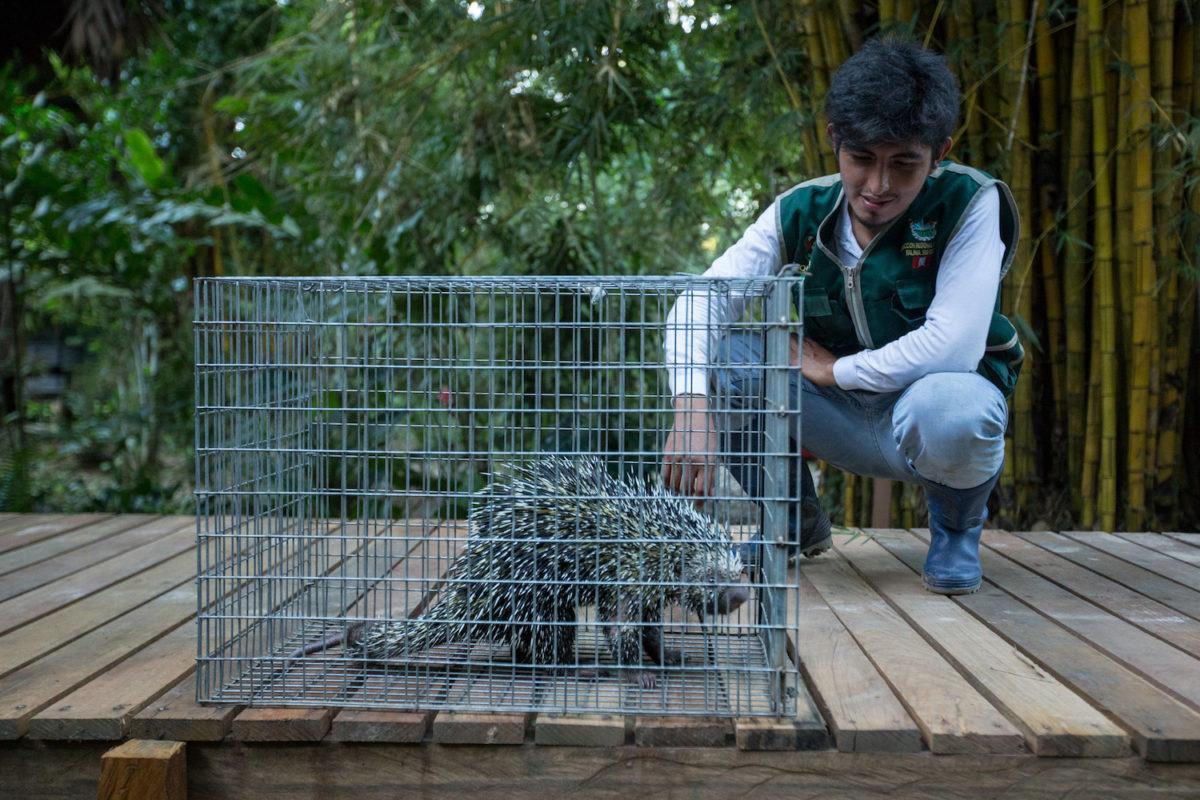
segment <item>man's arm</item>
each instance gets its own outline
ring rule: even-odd
[[[708,372],[711,350],[721,332],[742,316],[748,298],[735,292],[720,297],[703,292],[686,292],[677,299],[666,319],[665,358],[675,409],[673,427],[664,446],[663,476],[666,487],[680,494],[699,497],[710,496],[715,481],[717,437],[708,412]],[[781,264],[781,246],[775,224],[776,208],[772,203],[736,242],[716,259],[703,276],[711,278],[750,278],[767,276],[777,272]]]
[[[833,365],[833,377],[840,388],[885,392],[901,390],[925,375],[937,372],[968,372],[974,370],[984,353],[987,333],[997,294],[1004,248],[999,231],[999,190],[994,187],[982,192],[965,214],[960,228],[948,245],[939,268],[934,297],[921,327],[880,348],[840,358]]]

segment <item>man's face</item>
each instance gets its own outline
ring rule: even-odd
[[[950,148],[951,141],[947,141],[936,156],[928,145],[915,142],[897,145],[883,144],[866,147],[843,145],[837,149],[837,160],[845,194],[855,226],[873,235],[906,211],[922,188],[925,180]]]

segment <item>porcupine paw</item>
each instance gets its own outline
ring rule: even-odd
[[[650,690],[656,688],[657,684],[656,675],[652,672],[643,670],[634,672],[631,677],[635,686],[644,690]]]

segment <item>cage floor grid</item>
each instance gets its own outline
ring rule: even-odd
[[[684,661],[678,666],[616,667],[597,630],[580,631],[576,666],[552,668],[519,664],[507,660],[509,649],[489,643],[440,647],[400,664],[357,661],[335,655],[316,655],[289,661],[287,655],[310,636],[296,636],[271,657],[241,660],[244,670],[205,700],[245,704],[472,711],[681,714],[737,716],[776,715],[781,712],[773,684],[779,674],[769,667],[758,635],[668,632],[663,636],[668,647],[681,649]],[[635,679],[638,671],[654,676],[653,687],[645,687]]]

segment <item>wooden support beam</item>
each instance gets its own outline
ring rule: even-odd
[[[245,710],[233,720],[232,735],[235,739],[242,741],[267,742],[300,741],[320,741],[329,730],[333,713],[332,708],[251,708]]]
[[[603,747],[624,745],[626,732],[626,718],[617,714],[546,714],[537,714],[534,727],[535,743],[539,745]]]
[[[140,740],[129,740],[102,755],[98,800],[185,800],[187,787],[186,774],[185,743],[179,742]]]
[[[432,741],[441,744],[501,744],[518,745],[524,743],[527,716],[523,714],[440,712],[434,720],[432,730]]]
[[[433,712],[422,712],[356,709],[343,709],[333,718],[330,740],[346,742],[372,742],[417,743],[422,742],[433,718]]]
[[[636,718],[634,725],[634,736],[635,744],[640,747],[725,747],[733,732],[731,719],[723,717],[685,716],[651,716]]]

